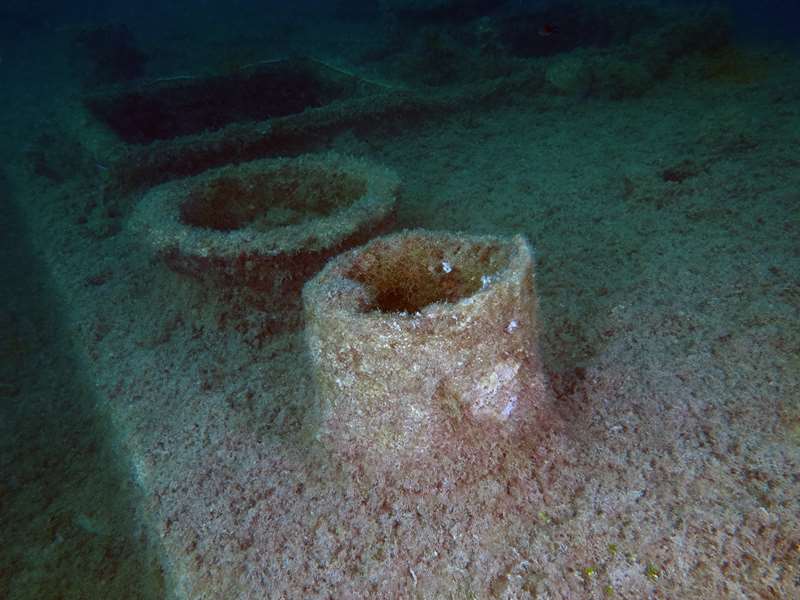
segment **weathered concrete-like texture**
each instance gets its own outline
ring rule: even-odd
[[[504,438],[509,444],[533,423],[547,396],[537,344],[536,300],[533,283],[533,262],[530,247],[523,237],[464,236],[415,230],[381,238],[335,259],[303,289],[308,343],[318,389],[320,440],[337,455],[373,468],[391,468],[412,462],[429,463],[435,452],[461,445],[474,450]]]
[[[385,231],[391,225],[399,181],[392,171],[368,162],[330,153],[293,159],[262,160],[208,171],[202,175],[170,182],[152,189],[137,206],[128,225],[173,269],[219,285],[254,288],[278,304],[289,299],[297,302],[302,284],[321,268],[327,258]]]

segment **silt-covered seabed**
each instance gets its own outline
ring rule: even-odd
[[[542,355],[552,398],[552,426],[531,444],[509,453],[499,449],[469,463],[433,455],[425,478],[400,470],[369,478],[356,467],[332,465],[309,440],[306,422],[315,396],[302,328],[269,328],[277,317],[230,292],[168,269],[125,223],[142,190],[115,193],[102,150],[114,154],[119,143],[92,119],[69,77],[58,103],[22,107],[3,124],[35,140],[56,135],[49,149],[72,139],[87,155],[85,168],[66,168],[37,144],[4,149],[8,179],[37,251],[48,266],[81,372],[94,388],[97,414],[108,421],[113,446],[142,491],[141,519],[158,547],[170,596],[182,598],[389,598],[698,598],[714,594],[731,598],[789,598],[800,594],[800,388],[800,236],[800,160],[800,80],[792,57],[722,44],[727,54],[684,46],[664,73],[602,79],[602,87],[586,89],[584,68],[618,68],[616,55],[580,48],[556,58],[525,58],[531,77],[504,88],[517,72],[492,76],[497,94],[463,79],[456,86],[461,99],[475,89],[482,103],[450,110],[439,80],[413,90],[444,105],[376,125],[329,130],[318,146],[383,164],[399,174],[398,226],[528,237],[535,249]],[[614,94],[609,85],[637,86],[634,93]],[[380,69],[373,61],[360,74],[373,80]]]

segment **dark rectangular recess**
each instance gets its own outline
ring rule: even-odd
[[[309,60],[291,59],[266,63],[231,74],[196,78],[175,78],[136,85],[132,88],[117,89],[89,96],[84,100],[91,113],[128,144],[142,144],[220,129],[232,123],[262,121],[267,119],[301,113],[306,109],[319,107],[352,94],[357,86],[352,77],[343,77]]]

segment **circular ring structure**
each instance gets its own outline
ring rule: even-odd
[[[214,169],[197,176],[168,182],[151,189],[137,206],[129,224],[173,270],[230,286],[246,286],[279,298],[298,297],[303,283],[321,268],[328,258],[388,230],[392,223],[399,180],[394,172],[362,160],[331,153],[319,155],[307,155],[292,159],[267,159]]]

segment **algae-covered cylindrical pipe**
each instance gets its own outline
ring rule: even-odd
[[[525,239],[462,235],[414,230],[380,238],[335,258],[306,285],[303,292],[307,340],[317,391],[318,438],[335,456],[380,468],[427,457],[444,444],[484,444],[488,440],[511,440],[531,423],[544,400],[546,388],[537,344],[538,330],[532,251]]]

